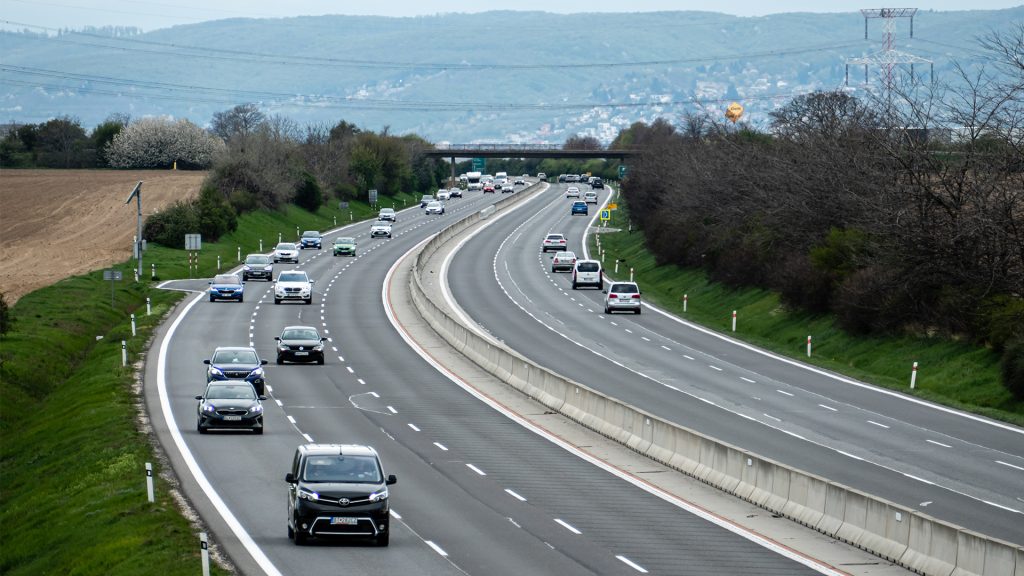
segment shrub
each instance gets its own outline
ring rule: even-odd
[[[294,197],[294,203],[298,206],[310,212],[315,212],[319,209],[323,202],[323,195],[319,185],[314,177],[306,171],[302,175],[297,186]]]
[[[1006,347],[1003,354],[1001,368],[1002,372],[1003,384],[1017,400],[1024,400],[1024,338],[1018,338],[1009,343]]]
[[[184,119],[176,121],[165,118],[144,118],[130,124],[115,135],[105,150],[106,158],[111,166],[117,168],[171,168],[177,161],[179,168],[205,168],[211,166],[215,153],[224,148],[223,141]]]
[[[0,335],[5,334],[9,331],[11,324],[10,310],[3,293],[0,291]]]
[[[222,235],[237,228],[237,216],[229,204],[212,187],[205,187],[197,199],[190,201],[179,201],[163,211],[149,216],[144,224],[143,235],[146,239],[171,248],[184,248],[184,235],[189,234],[200,233],[205,241],[216,241]]]

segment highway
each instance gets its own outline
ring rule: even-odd
[[[448,223],[501,198],[470,192],[465,199],[450,201],[448,215],[425,217],[417,207],[400,212],[393,240],[368,240],[369,223],[358,224],[340,234],[358,236],[359,257],[332,257],[328,247],[336,232],[324,238],[324,251],[302,251],[300,267],[317,280],[313,305],[272,304],[271,285],[249,281],[245,303],[207,302],[203,294],[187,298],[153,345],[158,360],[147,365],[146,391],[151,415],[187,492],[204,491],[193,501],[244,573],[290,574],[559,574],[813,574],[806,566],[713,524],[578,457],[502,415],[464,391],[410,348],[387,318],[381,289],[394,261]],[[298,548],[286,536],[286,495],[284,477],[298,443],[368,443],[379,450],[386,472],[399,476],[391,490],[392,534],[389,548],[376,548],[365,542],[320,543]],[[203,362],[216,346],[251,344],[270,361],[264,435],[215,431],[201,437],[196,430],[196,400],[205,383]],[[330,338],[326,365],[273,365],[275,337],[284,325],[311,324]],[[182,281],[169,287],[203,289],[206,283]]]
[[[547,233],[566,233],[571,249],[582,257],[584,235],[597,215],[593,205],[589,217],[572,216],[561,184],[521,209],[522,217],[501,219],[465,243],[448,264],[446,275],[453,301],[489,334],[532,360],[577,381],[664,418],[761,455],[980,532],[1019,544],[1024,542],[1024,430],[964,414],[796,365],[645,307],[644,314],[603,314],[603,294],[595,289],[572,290],[569,273],[551,273],[550,256],[540,253],[540,241]],[[599,191],[601,203],[613,192]]]

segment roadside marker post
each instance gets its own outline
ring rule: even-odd
[[[333,218],[333,222],[334,226],[337,226],[337,218],[336,214]]]
[[[737,320],[737,312],[735,309],[732,313],[732,332],[736,332]]]
[[[807,339],[807,356],[811,358],[812,352],[812,336],[808,334]]]
[[[296,237],[297,239],[300,238],[300,234],[299,227],[297,224],[296,229]]]
[[[217,257],[217,267],[218,273],[221,269],[221,258],[219,254]]]
[[[201,556],[203,576],[210,576],[209,555],[207,534],[203,531],[200,535]]]
[[[147,316],[151,315],[151,301],[150,297],[146,297],[147,311]]]
[[[263,240],[262,237],[259,241],[259,252],[263,253]]]
[[[136,329],[136,323],[135,314],[133,313],[130,315],[131,319],[131,323],[132,335],[134,338],[137,334]]]
[[[278,243],[281,243],[282,241],[282,234],[280,231],[279,234]]]
[[[240,246],[238,246],[236,252],[236,261],[240,262],[241,261],[240,256]]]
[[[634,280],[634,269],[632,266],[630,269],[630,282],[633,282]]]
[[[121,344],[122,348],[122,365],[124,368],[127,364],[127,358],[126,341],[122,340]]]
[[[687,312],[688,302],[688,294],[684,294],[683,299],[683,313]]]
[[[156,265],[154,262],[151,266],[151,279],[155,279],[156,277]]]
[[[911,389],[915,389],[918,370],[918,361],[913,362],[911,379],[910,386]]]
[[[146,470],[147,490],[148,501],[151,503],[155,502],[154,486],[153,475],[153,469],[151,463],[147,462],[145,465]]]

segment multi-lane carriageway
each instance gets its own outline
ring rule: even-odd
[[[380,289],[395,260],[454,219],[474,212],[498,198],[477,193],[449,203],[449,214],[427,218],[417,208],[401,211],[393,240],[369,240],[367,222],[336,231],[325,237],[325,247],[335,235],[355,235],[360,242],[358,258],[333,258],[328,250],[302,252],[300,267],[317,280],[314,305],[273,305],[269,286],[250,281],[245,304],[206,302],[202,294],[188,297],[157,338],[147,369],[147,403],[185,489],[221,543],[245,573],[330,574],[341,572],[375,574],[688,574],[788,574],[830,570],[780,548],[725,529],[582,458],[501,415],[462,390],[409,347],[388,320]],[[388,472],[397,474],[400,482],[392,490],[393,517],[391,547],[382,550],[354,542],[297,547],[286,538],[284,473],[297,444],[310,441],[368,443],[379,449]],[[330,338],[327,366],[267,366],[270,399],[266,404],[266,432],[262,437],[239,433],[199,435],[195,432],[195,395],[203,388],[203,359],[218,345],[253,344],[263,356],[273,358],[273,337],[286,324],[315,324]],[[540,211],[546,195],[529,201],[520,221]],[[479,280],[482,293],[495,276],[491,269]],[[202,289],[205,285],[182,282],[175,287]]]

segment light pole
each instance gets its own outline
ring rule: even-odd
[[[141,279],[143,266],[142,253],[142,220],[141,197],[141,188],[144,181],[139,181],[127,199],[125,204],[129,204],[134,197],[137,205],[137,231],[134,249],[137,260],[137,277]]]

